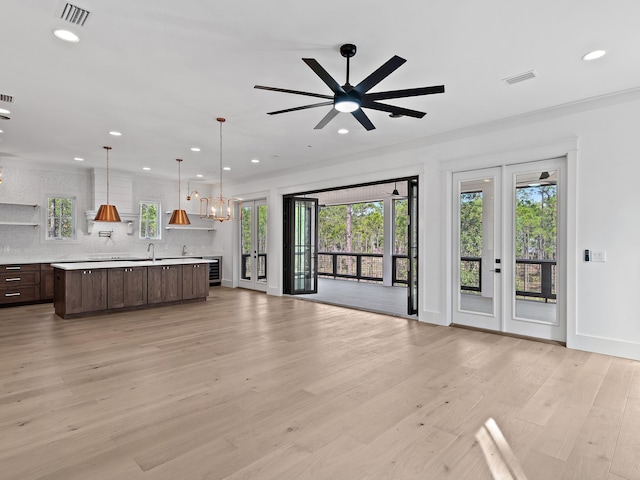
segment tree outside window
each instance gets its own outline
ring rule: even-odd
[[[139,215],[140,231],[139,235],[141,239],[160,239],[160,220],[159,216],[160,208],[160,204],[155,202],[140,202],[140,213]]]
[[[71,240],[75,238],[75,198],[71,197],[47,197],[47,223],[46,238],[56,240]]]

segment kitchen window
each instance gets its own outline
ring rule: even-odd
[[[139,238],[144,239],[161,239],[160,218],[160,203],[156,202],[144,202],[140,202],[140,215],[139,213],[140,221],[139,220],[140,227]]]
[[[47,196],[46,225],[46,240],[75,240],[75,197],[71,197]]]

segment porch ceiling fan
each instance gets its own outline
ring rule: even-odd
[[[302,91],[255,85],[254,88],[319,98],[327,100],[323,102],[270,112],[267,114],[272,115],[319,107],[332,105],[333,107],[313,129],[321,129],[329,123],[340,112],[351,113],[366,130],[372,130],[376,128],[364,112],[363,108],[387,112],[393,117],[407,116],[421,119],[427,113],[382,103],[377,101],[408,97],[444,93],[444,85],[368,93],[376,85],[407,61],[396,55],[355,86],[350,84],[349,77],[350,58],[356,55],[356,46],[352,44],[345,44],[340,47],[340,54],[346,58],[346,84],[340,85],[315,59],[309,58],[302,59],[321,79],[331,90],[333,95],[306,92]]]

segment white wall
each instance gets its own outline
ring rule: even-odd
[[[542,159],[569,154],[571,163],[569,184],[572,196],[574,218],[569,218],[570,228],[568,287],[569,293],[567,346],[640,360],[640,267],[635,251],[640,239],[640,218],[636,206],[638,195],[635,185],[640,177],[640,162],[637,158],[637,119],[640,112],[640,92],[634,91],[618,95],[570,105],[426,139],[403,146],[404,150],[394,153],[386,152],[355,157],[350,161],[328,162],[311,171],[295,172],[272,179],[234,186],[234,195],[249,198],[267,197],[269,201],[269,294],[282,294],[282,195],[319,188],[354,184],[416,174],[420,174],[420,320],[443,325],[448,324],[451,289],[449,272],[450,182],[452,171],[498,164]],[[580,252],[587,248],[607,251],[607,263],[585,263]],[[226,240],[218,235],[216,242],[225,241],[224,250],[232,249],[233,239],[230,230]]]
[[[131,254],[145,256],[149,240],[139,239],[138,231],[139,225],[135,220],[133,235],[128,235],[126,223],[97,223],[89,235],[85,211],[94,210],[93,187],[93,173],[91,169],[70,168],[63,171],[29,167],[20,162],[10,159],[2,159],[3,182],[0,186],[0,202],[31,203],[40,205],[38,209],[0,205],[0,221],[31,221],[44,225],[46,195],[70,195],[76,197],[76,210],[77,238],[75,242],[48,241],[44,239],[44,228],[0,225],[0,260],[5,261],[43,261],[85,258],[92,256],[126,255]],[[178,198],[178,182],[144,175],[130,175],[131,194],[126,212],[118,206],[119,213],[137,213],[139,201],[160,201],[162,209],[162,226],[166,226],[170,216],[163,212],[177,208]],[[214,250],[213,244],[216,233],[194,230],[185,231],[163,230],[161,240],[155,240],[157,255],[180,255],[184,244],[190,252],[212,255],[221,253]],[[210,186],[199,184],[198,189],[204,194],[210,194]],[[98,237],[101,231],[113,230],[111,238]],[[183,188],[182,208],[187,208],[185,188]],[[192,223],[200,220],[192,216]]]

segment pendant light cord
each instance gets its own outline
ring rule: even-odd
[[[180,200],[181,194],[181,164],[182,160],[181,159],[177,159],[179,167],[179,208],[177,209],[181,210],[181,198]]]
[[[106,171],[107,175],[107,205],[109,205],[109,191],[110,187],[109,182],[109,150],[112,148],[108,146],[104,146],[106,147],[102,147],[106,150],[107,154],[107,167]]]
[[[221,199],[223,197],[222,184],[222,164],[223,166],[222,159],[222,125],[225,120],[220,118],[217,119],[220,123],[220,152],[219,156],[220,160],[220,174],[219,172],[220,180],[220,195]]]

